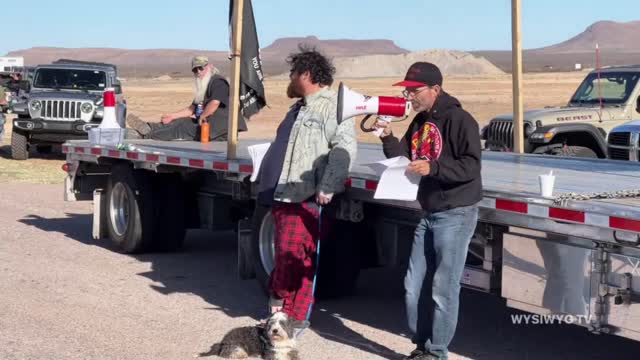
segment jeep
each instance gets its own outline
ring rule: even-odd
[[[631,120],[640,114],[640,82],[640,65],[611,67],[591,71],[580,84],[566,106],[526,111],[524,115],[524,147],[526,153],[601,158],[607,158],[607,135],[615,127]],[[486,150],[493,151],[513,151],[513,115],[499,115],[480,131]]]
[[[118,79],[116,66],[109,64],[67,60],[59,60],[51,64],[35,66],[33,77],[27,85],[26,100],[13,106],[13,112],[18,116],[13,121],[13,129],[11,141],[12,159],[23,160],[28,158],[30,146],[35,145],[38,151],[49,151],[52,145],[58,145],[68,140],[88,138],[87,130],[99,125],[103,116],[103,94],[106,88],[113,88],[116,95],[116,112],[118,121],[123,128],[126,115],[126,102],[123,97],[121,85]]]

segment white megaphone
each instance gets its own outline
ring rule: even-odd
[[[402,97],[374,96],[363,95],[350,89],[341,82],[339,85],[337,105],[337,119],[338,123],[355,116],[362,115],[371,115],[401,117],[407,117],[411,110],[411,103]]]
[[[115,93],[114,88],[108,88],[104,90],[103,99],[103,119],[98,127],[102,129],[121,128],[120,124],[117,122],[116,113],[116,106]]]

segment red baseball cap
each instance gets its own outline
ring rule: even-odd
[[[413,87],[432,86],[437,85],[442,86],[443,78],[439,68],[434,64],[426,62],[416,62],[410,66],[403,81],[393,84],[393,86]]]

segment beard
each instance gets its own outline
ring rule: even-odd
[[[303,93],[302,92],[296,84],[292,81],[291,81],[288,86],[287,91],[287,96],[290,98],[299,98],[303,97]]]
[[[194,80],[194,101],[197,105],[197,103],[203,103],[204,101],[209,82],[213,75],[212,71],[210,70],[201,78],[197,76]]]

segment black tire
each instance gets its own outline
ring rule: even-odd
[[[330,235],[320,244],[319,265],[316,286],[316,294],[319,299],[325,299],[342,297],[352,294],[355,290],[361,267],[361,240],[368,232],[362,225],[340,220],[333,220],[334,224],[332,225]]]
[[[185,196],[184,185],[179,174],[154,174],[154,192],[156,195],[154,206],[155,213],[154,214],[155,225],[152,249],[156,251],[168,252],[180,249],[183,245],[186,232],[185,216],[186,198]]]
[[[153,191],[150,176],[140,170],[134,170],[125,164],[119,164],[113,167],[107,186],[106,217],[109,239],[124,253],[141,253],[150,249],[153,237],[153,220],[154,210]]]
[[[319,262],[315,294],[318,299],[334,298],[350,294],[354,290],[360,270],[360,248],[355,233],[357,225],[348,222],[333,220],[335,222],[327,239],[320,244]],[[273,238],[273,221],[269,207],[257,206],[252,219],[252,236],[251,249],[254,262],[254,269],[257,280],[265,292],[268,293],[269,279],[273,264],[272,242]]]
[[[270,231],[266,227],[273,228],[273,220],[271,216],[270,208],[258,205],[257,204],[252,219],[252,230],[251,234],[252,238],[251,245],[251,250],[254,263],[254,268],[256,279],[263,290],[268,293],[268,285],[273,262],[272,253],[268,253],[269,250],[265,247],[267,240],[261,239],[264,234],[260,232],[267,233]],[[261,249],[261,240],[265,241]]]
[[[575,157],[592,158],[598,158],[597,154],[591,149],[586,147],[578,146],[563,146],[565,147],[553,149],[551,153],[557,156]]]
[[[18,160],[27,160],[29,155],[28,148],[29,150],[28,138],[27,133],[19,129],[14,128],[12,133],[11,142],[11,154],[13,159]]]
[[[37,152],[43,154],[51,154],[53,151],[53,146],[51,145],[37,145],[36,148]]]

